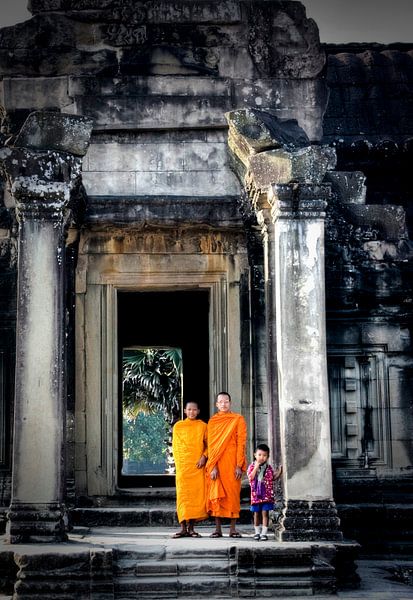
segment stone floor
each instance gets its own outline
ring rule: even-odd
[[[197,538],[171,539],[176,529],[166,527],[136,528],[116,528],[102,527],[89,529],[82,527],[77,527],[71,532],[69,542],[62,544],[13,545],[8,545],[4,537],[0,539],[0,550],[11,549],[19,552],[40,553],[54,550],[64,553],[69,553],[83,548],[100,547],[132,546],[143,547],[152,542],[164,541],[168,547],[180,547],[184,545],[185,549],[196,549],[200,544],[207,545],[212,551],[221,545],[254,544],[277,544],[270,536],[268,542],[257,542],[253,540],[251,527],[243,525],[239,527],[243,537],[239,539],[228,538],[228,529],[224,527],[224,537],[219,539],[213,539],[209,537],[214,527],[201,526],[198,528],[203,538]],[[358,561],[358,573],[361,578],[361,587],[357,590],[340,591],[334,595],[316,595],[311,597],[321,600],[343,599],[348,600],[413,600],[413,586],[394,580],[391,575],[401,567],[409,570],[413,569],[413,557],[385,557],[378,559],[362,559]],[[0,600],[11,600],[11,596],[0,595]],[[296,596],[295,600],[304,600],[304,597]],[[409,583],[413,583],[412,575]],[[194,600],[197,596],[190,596]],[[220,600],[217,596],[214,600]]]

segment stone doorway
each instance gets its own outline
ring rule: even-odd
[[[126,348],[172,348],[179,349],[182,354],[182,377],[180,406],[171,417],[175,420],[182,417],[182,408],[185,402],[192,399],[198,402],[201,410],[200,417],[206,421],[209,417],[209,294],[207,290],[187,291],[144,292],[118,291],[118,339],[119,351],[118,366],[122,370],[122,358]],[[122,396],[122,376],[119,372],[119,410],[118,471],[117,476],[119,488],[167,486],[174,486],[175,480],[173,472],[167,473],[168,446],[170,445],[171,427],[170,423],[156,423],[164,418],[162,410],[158,411],[153,415],[138,414],[141,425],[135,421],[133,434],[126,426],[123,417]],[[143,450],[150,440],[141,439],[141,428],[150,426],[154,437],[160,425],[167,435],[162,435],[157,453],[165,456],[165,469],[160,465],[153,467],[144,462],[151,463],[151,456],[144,460]],[[132,441],[131,436],[136,435],[137,453],[139,461],[135,469],[125,468],[126,442]],[[144,421],[153,418],[157,422],[144,424]],[[169,422],[170,414],[164,419]]]

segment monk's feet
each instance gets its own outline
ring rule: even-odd
[[[218,538],[222,537],[222,532],[217,530],[213,532],[210,536],[212,538]]]
[[[229,533],[229,537],[232,538],[240,538],[243,536],[237,531],[232,531]]]
[[[182,538],[187,537],[190,535],[186,530],[182,530],[180,531],[175,533],[172,537],[174,539]]]
[[[188,535],[189,537],[198,538],[202,537],[198,532],[191,530],[192,531],[188,531]]]

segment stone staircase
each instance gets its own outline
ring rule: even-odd
[[[358,579],[355,562],[358,548],[351,544],[318,542],[280,543],[273,541],[257,542],[244,533],[242,538],[232,539],[227,536],[217,539],[208,537],[211,529],[200,526],[202,538],[172,539],[173,528],[134,528],[128,531],[117,528],[75,529],[70,535],[69,543],[45,545],[42,549],[34,545],[21,547],[14,546],[0,555],[5,567],[15,566],[13,576],[3,581],[0,575],[0,592],[13,594],[13,600],[109,600],[180,598],[199,598],[207,596],[211,599],[254,597],[282,598],[334,593],[342,582],[357,588]]]
[[[293,596],[312,596],[314,588],[328,592],[335,589],[334,568],[330,565],[315,562],[311,547],[299,549],[276,547],[247,547],[234,545],[211,548],[206,544],[198,549],[184,547],[180,550],[170,550],[158,545],[151,545],[138,549],[134,546],[115,549],[113,554],[114,576],[114,595],[117,600],[123,600],[135,598],[171,598],[208,596],[212,598],[253,597],[269,596],[283,598]]]
[[[95,497],[93,505],[77,506],[69,510],[71,523],[75,526],[96,527],[100,526],[113,527],[131,527],[164,526],[171,527],[178,526],[176,514],[176,499],[175,488],[147,488],[140,490],[123,490],[113,497]],[[249,507],[249,497],[244,490],[241,504],[240,523],[250,524],[252,522]]]

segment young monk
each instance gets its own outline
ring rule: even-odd
[[[207,424],[198,418],[200,410],[196,402],[188,401],[184,409],[185,419],[177,422],[174,426],[172,432],[172,447],[176,470],[176,503],[178,520],[181,526],[181,530],[174,534],[173,538],[190,537],[201,537],[199,533],[194,531],[194,522],[207,518],[205,499],[205,469],[203,468],[207,461]]]
[[[246,422],[243,416],[231,411],[231,396],[226,392],[222,392],[217,395],[216,404],[218,411],[208,422],[208,460],[206,469],[207,481],[207,510],[209,515],[215,518],[215,530],[210,537],[222,537],[222,518],[230,518],[229,536],[234,538],[242,536],[236,529],[236,521],[239,517],[240,507],[240,497],[242,473],[246,470],[246,461],[245,450],[247,433]]]

